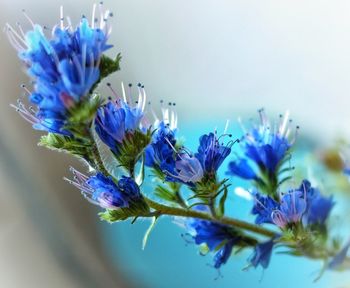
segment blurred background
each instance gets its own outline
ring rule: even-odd
[[[109,0],[104,4],[114,12],[112,42],[115,46],[109,54],[122,53],[122,70],[108,79],[118,88],[120,81],[144,84],[151,100],[156,103],[161,99],[176,102],[179,116],[180,135],[184,135],[189,146],[194,149],[199,135],[217,127],[224,127],[227,118],[235,122],[238,116],[250,118],[261,107],[265,107],[272,117],[289,109],[294,119],[302,128],[302,139],[313,147],[331,146],[339,136],[350,140],[349,115],[350,72],[350,1],[290,1],[168,0]],[[146,221],[132,225],[125,223],[110,225],[99,221],[96,215],[99,210],[85,201],[78,191],[63,181],[70,165],[84,169],[80,162],[64,154],[48,151],[36,145],[41,133],[35,131],[8,106],[23,94],[20,84],[29,82],[14,51],[3,32],[0,36],[1,65],[0,70],[0,270],[1,287],[168,287],[310,287],[320,268],[320,263],[278,255],[272,259],[270,269],[241,272],[249,253],[233,259],[221,271],[224,277],[216,280],[217,272],[210,267],[211,257],[199,257],[196,248],[189,245],[180,237],[181,229],[170,223],[170,219],[160,221],[150,238],[150,242],[145,251],[141,251],[141,241],[148,224]],[[51,27],[59,21],[59,7],[63,4],[65,12],[77,24],[82,14],[90,15],[93,1],[0,0],[0,25],[4,28],[6,21],[13,25],[18,21],[25,27],[30,27],[21,12],[24,8],[34,22]],[[313,286],[342,288],[350,287],[349,273],[329,273]],[[241,200],[236,212],[248,217],[250,204]],[[350,200],[345,197],[341,205]],[[348,211],[344,219],[350,220]]]

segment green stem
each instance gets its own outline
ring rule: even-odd
[[[269,237],[273,237],[277,234],[272,231],[262,227],[255,225],[251,224],[247,222],[232,218],[227,217],[223,217],[219,219],[213,217],[212,215],[198,211],[166,206],[147,198],[144,198],[149,206],[157,211],[159,215],[169,215],[176,216],[189,217],[207,220],[231,226],[242,229]]]
[[[100,155],[97,145],[92,132],[91,129],[93,128],[90,128],[89,139],[90,137],[91,145],[91,151],[94,163],[91,163],[96,170],[98,170],[108,177],[109,173],[105,167]]]

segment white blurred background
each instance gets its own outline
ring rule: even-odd
[[[181,123],[192,121],[194,129],[197,121],[220,119],[218,126],[225,124],[224,119],[235,121],[238,116],[251,115],[260,107],[264,107],[274,115],[289,109],[304,134],[318,137],[322,143],[332,142],[337,135],[350,136],[349,120],[350,64],[350,1],[295,0],[279,1],[171,0],[109,0],[104,4],[114,12],[112,42],[115,46],[109,54],[122,53],[122,71],[111,77],[110,81],[118,88],[120,81],[143,83],[153,102],[163,99],[176,102]],[[22,93],[20,84],[28,82],[14,51],[3,32],[0,36],[0,91],[1,95],[0,116],[0,261],[1,287],[126,287],[126,280],[110,264],[96,228],[96,209],[82,199],[79,193],[63,181],[62,177],[68,174],[67,169],[72,163],[79,164],[66,155],[47,151],[36,144],[41,133],[36,132],[9,107]],[[25,9],[35,22],[52,27],[59,19],[59,6],[63,5],[66,13],[76,24],[82,14],[90,15],[93,1],[0,0],[0,25],[4,27],[7,21],[14,25],[17,21],[30,28],[20,10]]]

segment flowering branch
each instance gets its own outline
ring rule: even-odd
[[[232,136],[226,129],[220,136],[216,130],[200,137],[197,152],[192,152],[181,144],[177,136],[177,116],[174,109],[175,103],[168,102],[168,108],[161,102],[162,118],[158,118],[152,109],[153,121],[147,116],[145,88],[139,83],[136,88],[137,96],[132,95],[135,90],[130,83],[126,90],[122,82],[121,95],[108,83],[112,96],[107,101],[94,92],[101,80],[120,69],[120,53],[114,60],[103,54],[112,46],[107,43],[111,30],[108,20],[112,15],[109,10],[104,11],[102,1],[99,8],[100,14],[96,15],[96,4],[93,8],[92,24],[84,16],[76,29],[69,23],[65,23],[62,8],[60,24],[56,25],[50,39],[40,26],[33,23],[26,14],[33,28],[25,34],[21,26],[17,32],[8,24],[6,29],[10,42],[17,50],[33,83],[32,91],[22,84],[33,107],[26,108],[22,100],[13,105],[22,117],[32,124],[33,128],[48,133],[41,137],[39,144],[54,150],[63,151],[85,160],[94,171],[89,177],[71,167],[74,179],[65,179],[79,189],[88,201],[106,210],[100,214],[101,219],[112,222],[149,217],[153,218],[151,226],[146,233],[143,246],[158,217],[163,215],[176,216],[197,245],[205,247],[207,252],[214,252],[214,267],[218,268],[244,248],[253,248],[253,252],[248,261],[250,266],[267,268],[273,251],[281,246],[287,248],[289,254],[324,260],[326,269],[340,269],[350,261],[347,255],[350,242],[342,246],[340,242],[330,237],[328,219],[335,203],[332,196],[325,196],[307,180],[303,180],[299,187],[292,186],[289,181],[293,177],[291,164],[292,150],[300,127],[294,127],[287,113],[271,123],[263,109],[259,110],[259,121],[247,128],[241,123],[244,136],[239,140],[231,140]],[[254,201],[251,213],[256,216],[254,224],[225,216],[225,204],[230,191],[229,177],[220,181],[219,170],[231,154],[234,144],[239,142],[241,150],[228,165],[226,175],[246,180],[250,187],[249,192]],[[96,141],[93,130],[110,152],[113,168],[117,168],[122,176],[114,177],[107,168]],[[156,186],[148,198],[141,190],[146,168],[152,170]],[[184,189],[191,195],[187,198],[183,198],[180,189]],[[267,237],[264,241],[258,240],[252,233]],[[274,225],[274,230],[265,229],[264,224]]]
[[[194,210],[177,208],[164,205],[147,198],[145,198],[148,205],[155,210],[156,215],[166,215],[184,217],[188,217],[206,220],[212,221],[218,223],[225,225],[228,225],[233,227],[242,229],[268,237],[274,237],[277,233],[265,228],[255,225],[251,224],[247,222],[232,218],[227,217],[223,217],[219,219],[218,218],[214,218],[211,214],[198,211]]]

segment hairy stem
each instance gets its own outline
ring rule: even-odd
[[[231,226],[245,230],[265,236],[269,237],[273,237],[277,234],[272,231],[267,229],[247,222],[232,218],[227,217],[223,217],[219,219],[213,217],[212,215],[198,211],[167,206],[156,202],[150,199],[144,198],[149,206],[158,212],[159,215],[169,215],[176,216],[189,217],[207,220]]]
[[[92,132],[91,129],[93,128],[90,128],[89,139],[90,137],[91,145],[91,150],[93,161],[95,163],[91,163],[96,170],[98,170],[108,177],[109,173],[105,167],[100,155],[97,145]]]

